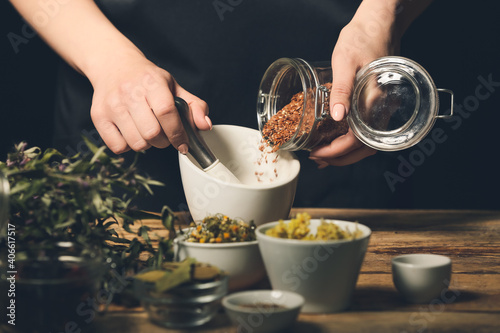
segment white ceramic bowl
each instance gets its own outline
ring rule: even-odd
[[[285,151],[279,153],[279,158],[273,164],[274,156],[268,155],[268,164],[263,160],[259,163],[262,153],[259,149],[261,136],[259,131],[243,127],[228,125],[215,125],[211,131],[200,131],[201,135],[215,155],[243,184],[225,182],[210,176],[202,170],[200,166],[190,156],[179,154],[179,162],[182,182],[187,202],[192,218],[196,221],[200,221],[206,216],[221,213],[232,218],[239,218],[249,222],[253,220],[256,225],[280,219],[288,218],[294,199],[300,167],[299,162],[294,154]],[[264,176],[257,176],[256,173],[262,172]],[[274,168],[278,174],[276,178]]]
[[[258,246],[257,241],[229,243],[194,243],[184,241],[184,236],[180,236],[175,239],[174,246],[175,256],[177,260],[183,260],[188,257],[195,258],[197,261],[211,264],[228,273],[229,277],[229,290],[237,290],[251,286],[263,279],[265,275],[265,269]]]
[[[275,226],[280,222],[272,222],[258,227],[256,233],[266,270],[273,289],[293,291],[305,297],[305,304],[301,311],[309,313],[328,313],[341,311],[349,307],[353,293],[368,244],[371,231],[367,226],[352,222],[333,220],[325,220],[329,222],[334,222],[342,228],[352,231],[357,227],[363,234],[354,240],[311,241],[287,239],[283,239],[265,235],[266,230]],[[314,234],[321,221],[317,219],[311,219],[310,231]]]
[[[304,298],[298,294],[286,291],[270,290],[254,290],[249,291],[234,293],[223,298],[222,303],[227,313],[231,320],[237,327],[237,332],[261,332],[259,333],[281,332],[289,328],[296,320],[301,308],[304,303]],[[269,307],[269,305],[273,305],[280,306],[277,308]]]
[[[430,254],[410,254],[398,256],[392,259],[392,266],[393,280],[394,284],[405,300],[411,303],[426,303],[430,302],[434,299],[439,299],[448,288],[451,278],[451,259],[445,256]]]

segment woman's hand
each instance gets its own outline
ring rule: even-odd
[[[183,89],[168,72],[158,67],[148,60],[142,54],[138,53],[114,59],[105,72],[93,78],[94,94],[91,110],[91,116],[94,124],[107,146],[114,152],[119,154],[131,149],[137,151],[145,150],[151,147],[164,148],[171,144],[182,153],[186,153],[188,149],[188,139],[183,127],[174,102],[174,95],[182,98],[189,104],[197,129],[206,130],[211,129],[211,122],[208,116],[208,105],[202,100]]]
[[[378,58],[386,55],[395,54],[391,40],[384,33],[377,37],[369,38],[365,30],[364,22],[357,22],[353,20],[342,29],[332,55],[332,62],[333,78],[330,103],[330,112],[333,119],[340,122],[346,115],[350,107],[350,102],[354,84],[354,79],[358,70],[366,64]],[[322,168],[331,165],[341,166],[355,163],[368,156],[375,154],[375,150],[366,146],[355,137],[350,129],[348,133],[334,140],[328,145],[323,146],[316,149],[311,152],[310,157]]]
[[[349,111],[356,73],[365,65],[378,58],[385,56],[398,54],[401,36],[414,18],[420,14],[430,1],[404,2],[393,0],[388,1],[370,0],[364,0],[361,4],[350,23],[342,29],[334,49],[331,60],[333,75],[330,103],[331,116],[337,121],[343,120]],[[317,148],[311,152],[310,157],[322,168],[331,165],[341,166],[355,163],[366,157],[373,155],[376,151],[360,142],[354,135],[350,129],[348,133],[334,140],[330,144]]]
[[[162,148],[171,144],[182,153],[186,153],[188,149],[188,139],[174,104],[174,95],[183,98],[188,104],[193,114],[195,125],[202,130],[210,129],[211,124],[208,114],[208,108],[205,102],[184,90],[169,73],[147,60],[140,50],[113,25],[101,11],[93,0],[76,0],[57,3],[57,13],[44,23],[36,20],[37,14],[44,10],[42,1],[34,0],[10,0],[12,4],[49,45],[71,66],[89,79],[94,89],[91,116],[95,126],[107,146],[115,153],[122,153],[131,149],[138,151],[147,149],[152,146]]]

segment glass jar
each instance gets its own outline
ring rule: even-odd
[[[88,320],[90,314],[97,312],[98,301],[97,297],[101,298],[103,293],[100,287],[106,269],[100,250],[90,245],[84,245],[66,241],[41,243],[30,243],[19,240],[15,247],[14,260],[7,250],[7,246],[0,250],[0,290],[6,290],[0,296],[0,307],[7,310],[10,315],[4,316],[0,319],[0,331],[11,333],[40,332],[66,332],[71,325],[74,331],[94,331],[93,325]]]
[[[428,134],[437,118],[451,117],[453,113],[453,92],[446,89],[437,89],[432,79],[425,69],[414,61],[401,57],[389,56],[380,58],[364,66],[356,75],[350,110],[345,120],[337,122],[331,118],[329,108],[330,90],[332,79],[332,68],[329,62],[310,63],[302,59],[294,58],[282,58],[272,63],[263,76],[258,93],[257,110],[259,128],[263,136],[275,149],[292,150],[310,150],[314,147],[329,143],[336,137],[345,134],[349,127],[356,137],[366,145],[378,150],[391,151],[406,149],[418,143]],[[439,115],[439,92],[449,93],[451,97],[450,115]]]
[[[184,329],[193,328],[205,324],[214,318],[221,308],[221,300],[227,294],[229,277],[228,275],[222,275],[219,279],[214,281],[184,284],[165,292],[157,292],[154,283],[142,281],[138,279],[134,279],[134,292],[145,310],[148,314],[150,321],[160,326],[177,329]]]

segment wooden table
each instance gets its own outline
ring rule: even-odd
[[[311,314],[301,314],[292,332],[308,333],[321,332],[397,332],[401,333],[420,332],[500,332],[500,211],[396,210],[325,209],[293,209],[292,214],[301,211],[308,211],[314,219],[320,217],[357,221],[370,227],[373,231],[355,291],[351,308],[341,313],[315,315]],[[431,253],[449,256],[452,260],[452,278],[450,288],[442,298],[426,304],[412,305],[404,302],[393,285],[390,260],[393,256],[409,253]],[[200,328],[187,331],[169,330],[151,324],[142,309],[115,309],[95,320],[99,332],[149,332],[209,332],[216,333],[237,332],[223,311],[210,323]]]

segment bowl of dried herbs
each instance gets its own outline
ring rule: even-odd
[[[189,228],[185,229],[174,241],[174,258],[179,261],[191,257],[201,262],[205,262],[224,270],[229,276],[229,290],[240,290],[256,284],[265,277],[265,270],[255,233],[256,227],[252,220],[248,222],[222,214],[208,215],[201,222],[193,222]]]

